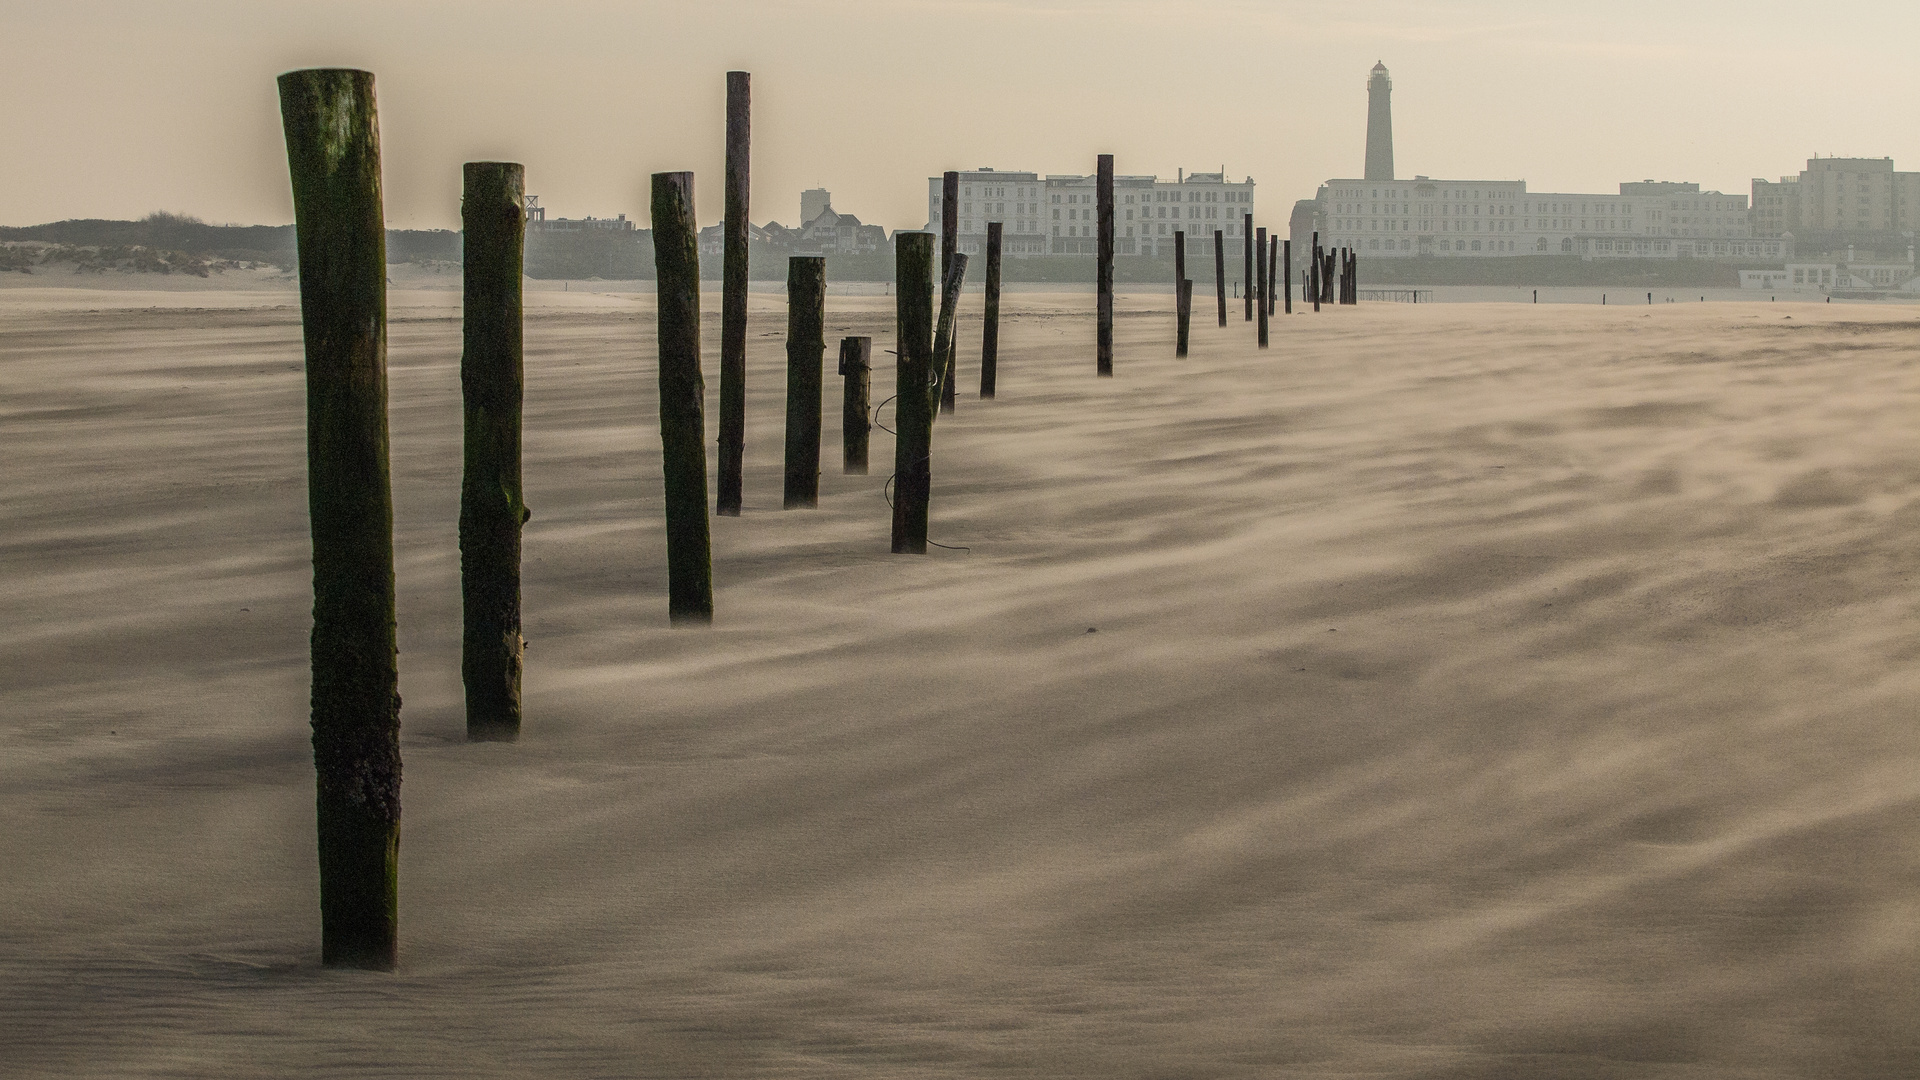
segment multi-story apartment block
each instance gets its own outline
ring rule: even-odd
[[[986,169],[960,173],[959,250],[971,256],[984,251],[987,221],[1004,221],[1003,252],[1014,259],[1049,254],[1094,254],[1097,246],[1097,178],[1092,175],[1047,175]],[[1171,182],[1149,175],[1115,176],[1115,255],[1168,255],[1175,231],[1185,231],[1191,244],[1209,243],[1216,228],[1238,243],[1245,214],[1254,213],[1252,178],[1230,183],[1223,173],[1181,173]],[[941,177],[929,178],[929,229],[937,232],[941,218]]]
[[[1832,233],[1852,234],[1913,232],[1920,228],[1920,173],[1896,171],[1891,158],[1813,158],[1797,176],[1783,176],[1777,183],[1758,178],[1753,180],[1755,235],[1780,236],[1785,234]]]

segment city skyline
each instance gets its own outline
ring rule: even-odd
[[[379,79],[389,223],[404,228],[457,227],[459,162],[491,158],[525,161],[529,184],[560,217],[627,215],[645,225],[644,179],[649,172],[693,168],[701,221],[717,220],[724,70],[754,72],[754,221],[790,219],[803,188],[831,188],[839,207],[890,229],[922,225],[925,176],[947,169],[999,168],[1086,174],[1101,151],[1132,175],[1220,169],[1256,179],[1269,217],[1331,176],[1358,176],[1364,164],[1368,68],[1381,61],[1393,72],[1397,172],[1526,181],[1533,190],[1608,191],[1622,181],[1655,178],[1744,193],[1753,178],[1789,174],[1813,154],[1920,160],[1920,137],[1894,122],[1857,80],[1794,78],[1836,64],[1878,73],[1893,96],[1915,66],[1896,44],[1920,25],[1920,14],[1896,4],[1867,4],[1845,22],[1809,24],[1786,4],[1613,5],[1604,10],[1490,0],[1369,6],[1366,17],[1335,17],[1306,4],[1150,5],[1129,0],[1023,3],[815,0],[714,4],[699,9],[580,0],[535,8],[491,2],[327,3],[275,10],[234,0],[188,0],[161,12],[121,0],[85,0],[57,7],[1,3],[22,59],[0,77],[14,109],[1,119],[0,183],[11,196],[3,224],[26,225],[72,217],[134,217],[159,208],[216,221],[277,224],[292,220],[272,77],[314,64],[368,67]]]

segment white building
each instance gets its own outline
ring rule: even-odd
[[[1043,185],[1038,173],[984,169],[959,172],[960,208],[958,218],[958,249],[972,257],[985,254],[987,225],[991,221],[1003,222],[1002,252],[1005,257],[1022,258],[1046,253],[1043,228]],[[942,218],[942,176],[929,178],[928,231],[940,234]]]
[[[1525,181],[1457,181],[1417,177],[1401,181],[1330,180],[1320,188],[1318,218],[1324,246],[1351,248],[1366,255],[1388,257],[1434,256],[1476,258],[1547,254],[1577,255],[1584,259],[1629,258],[1737,258],[1779,261],[1791,255],[1791,240],[1753,238],[1744,196],[1699,191],[1697,185],[1647,181],[1623,184],[1617,195],[1527,192]]]
[[[981,170],[960,173],[959,250],[972,256],[985,251],[986,223],[995,220],[1004,221],[1003,252],[1007,257],[1020,258],[1051,254],[1096,254],[1097,239],[1097,175],[1049,175],[1042,181],[1036,173]],[[1224,173],[1182,173],[1172,182],[1148,175],[1115,175],[1115,255],[1169,255],[1174,231],[1186,231],[1190,244],[1211,243],[1211,233],[1217,228],[1238,245],[1245,214],[1254,213],[1252,178],[1228,183]],[[939,232],[942,177],[929,178],[929,231]]]

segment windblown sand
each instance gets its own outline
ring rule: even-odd
[[[785,354],[780,296],[755,295],[745,516],[713,521],[718,616],[712,630],[667,628],[650,298],[532,293],[527,328],[526,734],[518,745],[466,745],[458,677],[459,294],[394,293],[391,376],[406,784],[398,974],[320,969],[305,654],[309,604],[301,335],[292,295],[11,289],[0,300],[0,547],[7,569],[0,605],[0,1074],[69,1077],[1890,1077],[1920,1074],[1920,323],[1909,310],[1779,303],[1634,306],[1372,305],[1280,319],[1264,353],[1238,311],[1221,331],[1201,302],[1192,358],[1175,361],[1166,297],[1123,298],[1115,379],[1094,379],[1090,296],[1010,297],[998,401],[977,401],[978,298],[963,339],[960,408],[935,428],[932,538],[968,550],[888,555],[890,436],[875,432],[873,476],[840,475],[838,379],[830,373],[820,509],[779,510]],[[832,297],[828,334],[872,333],[876,360],[891,365],[891,300]],[[709,417],[717,388],[717,302],[709,296]]]

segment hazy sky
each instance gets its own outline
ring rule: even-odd
[[[801,188],[827,186],[837,209],[895,228],[925,223],[925,177],[945,169],[990,166],[1060,173],[1092,172],[1096,153],[1114,152],[1119,172],[1172,174],[1178,168],[1254,175],[1263,216],[1277,215],[1323,180],[1362,171],[1367,69],[1382,59],[1395,77],[1396,161],[1401,175],[1527,180],[1531,190],[1610,192],[1621,179],[1684,179],[1729,192],[1748,192],[1750,178],[1795,172],[1812,153],[1887,157],[1920,170],[1914,87],[1920,83],[1920,4],[1905,0],[1810,6],[1802,0],[1368,0],[1362,3],[1282,0],[640,0],[0,0],[8,61],[0,66],[0,225],[174,210],[224,222],[283,223],[292,220],[274,77],[297,66],[365,66],[378,76],[389,223],[399,227],[457,227],[461,161],[517,159],[554,216],[645,216],[649,172],[695,169],[700,220],[719,218],[725,70],[747,69],[755,76],[753,218],[795,224]]]

